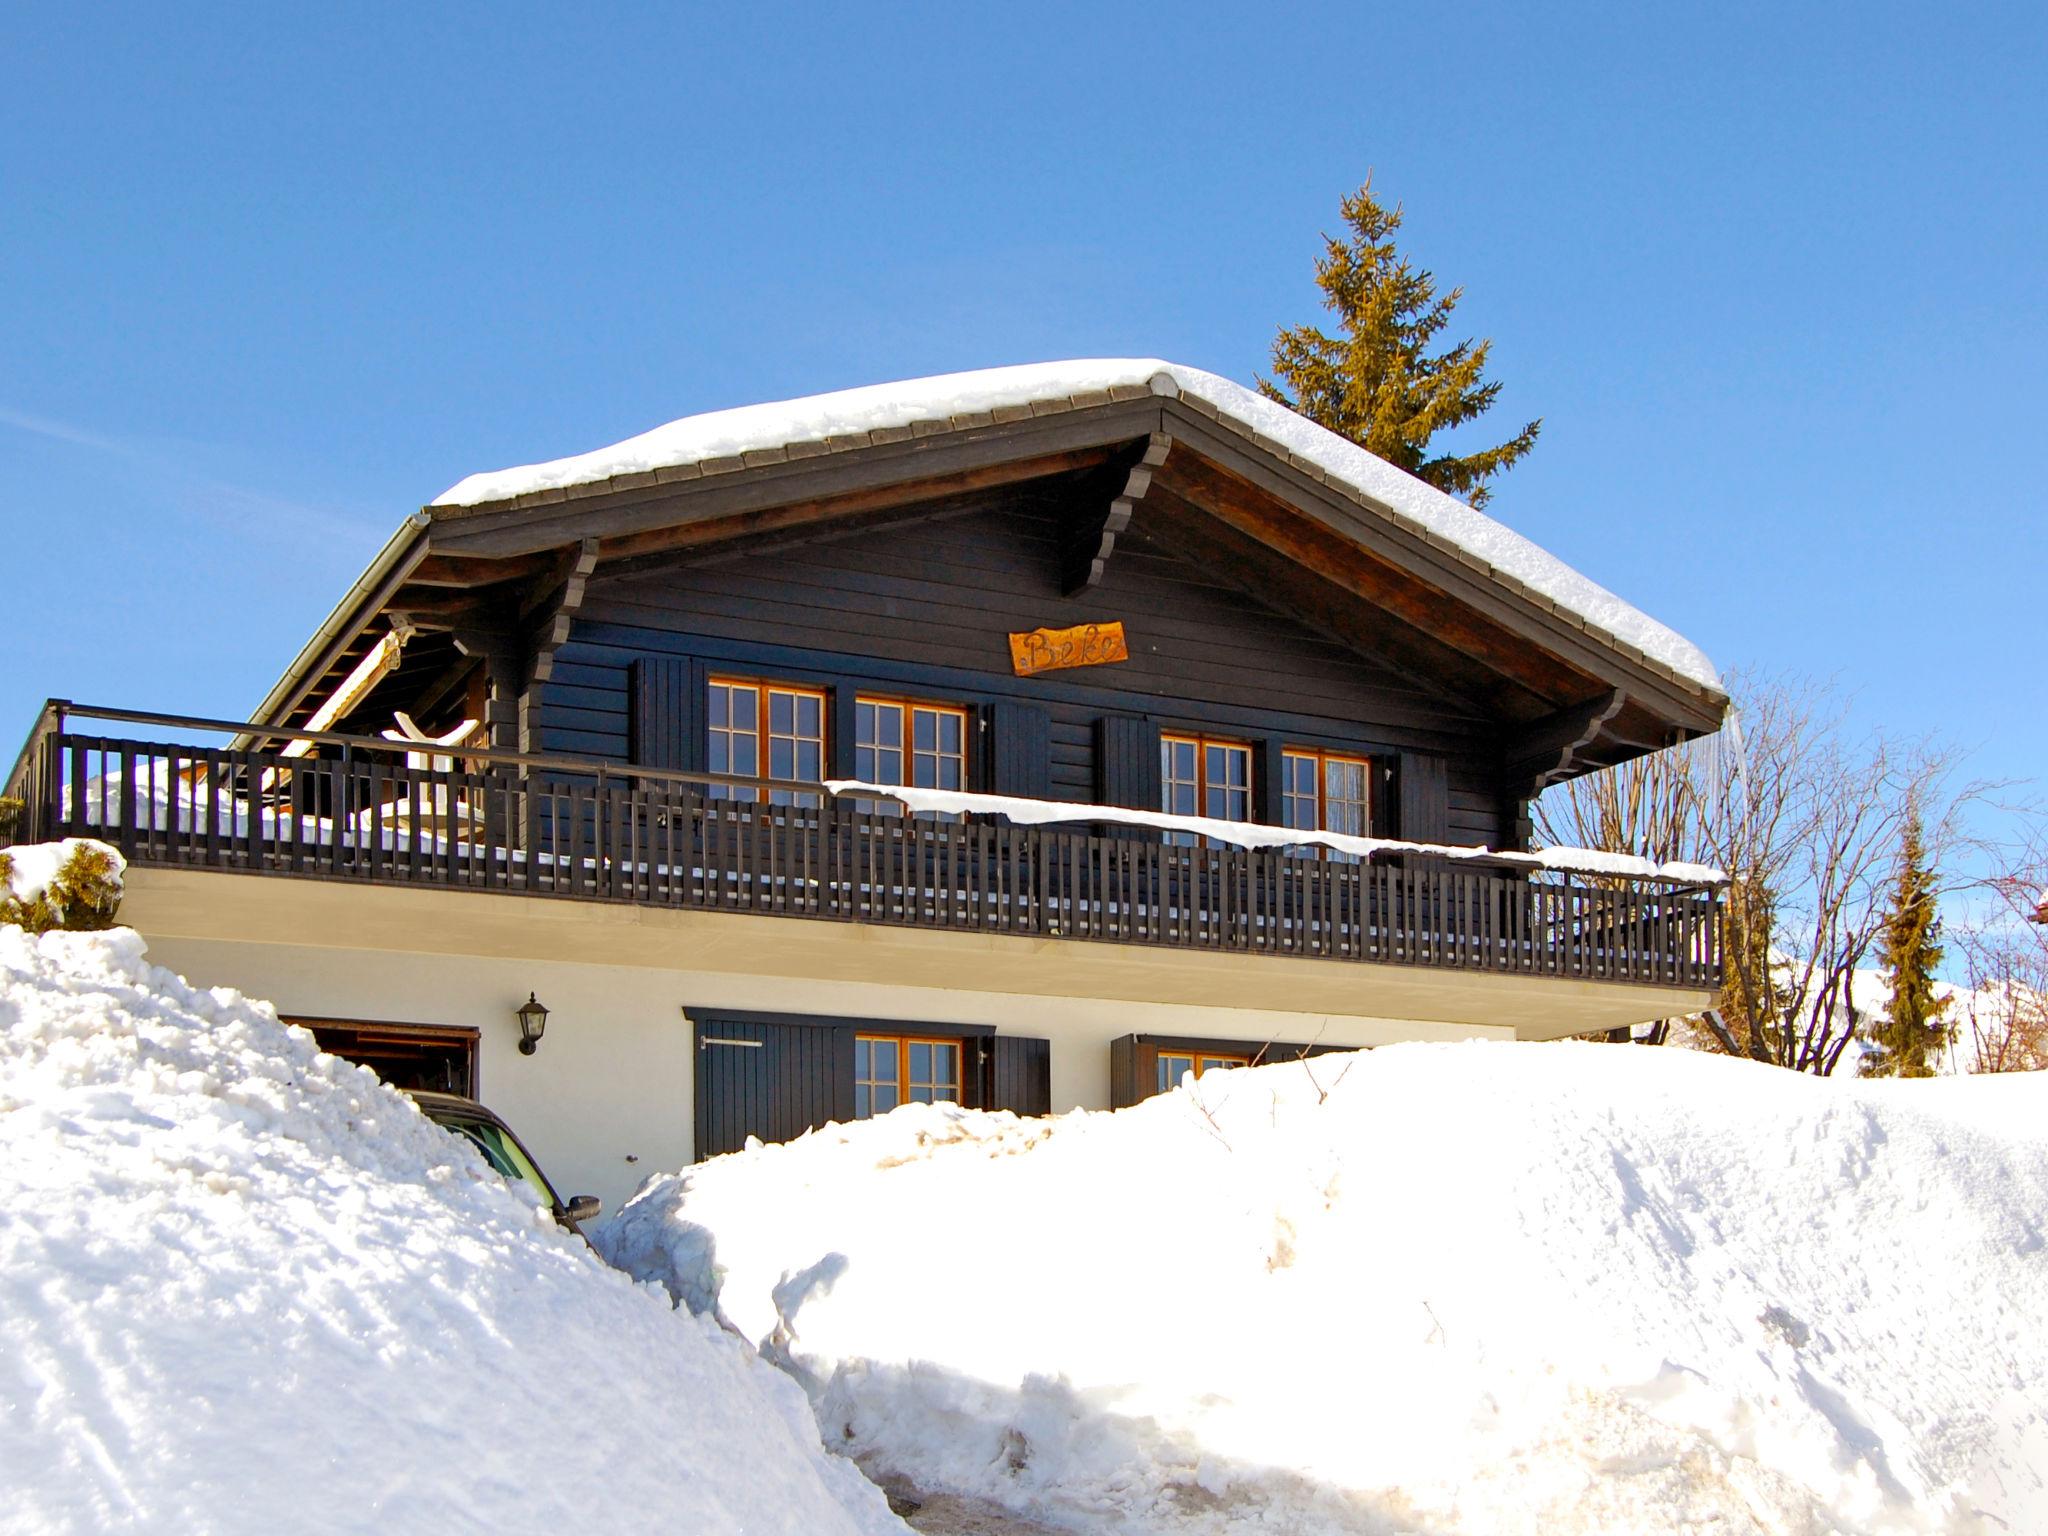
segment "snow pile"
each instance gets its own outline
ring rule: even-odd
[[[1718,671],[1697,647],[1514,531],[1308,419],[1225,377],[1157,359],[1083,359],[995,368],[876,385],[689,416],[607,447],[565,458],[466,477],[431,504],[438,508],[470,507],[632,475],[805,445],[1009,410],[1111,399],[1110,391],[1137,392],[1200,401],[1237,432],[1298,457],[1336,485],[1384,509],[1422,535],[1453,546],[1706,690],[1721,691]]]
[[[200,991],[147,962],[133,932],[31,936],[0,928],[0,1527],[11,1533],[143,1531],[626,1530],[871,1534],[903,1529],[850,1463],[824,1454],[800,1391],[709,1320],[692,1319],[599,1262],[540,1208],[369,1072],[320,1054],[310,1036],[233,993]]]
[[[1664,880],[1687,884],[1726,884],[1727,874],[1715,867],[1680,861],[1660,863],[1634,855],[1567,847],[1549,847],[1529,852],[1497,852],[1483,846],[1450,845],[1371,837],[1119,807],[873,783],[857,780],[824,780],[824,787],[836,796],[877,797],[899,801],[911,810],[950,814],[1000,814],[1021,825],[1083,821],[1116,823],[1187,833],[1250,849],[1296,848],[1313,845],[1369,858],[1377,854],[1413,853],[1458,860],[1487,860],[1529,869]]]
[[[697,1306],[709,1303],[806,1381],[823,1428],[878,1475],[997,1502],[1024,1516],[1087,1532],[1518,1533],[2040,1531],[2048,1528],[2048,1078],[1836,1083],[1677,1050],[1490,1043],[1404,1046],[1206,1076],[1131,1110],[1037,1121],[921,1105],[653,1179],[606,1231],[615,1258]]]

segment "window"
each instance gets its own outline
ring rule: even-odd
[[[708,768],[713,773],[788,780],[822,780],[825,761],[825,694],[817,689],[716,678],[709,683],[708,718],[709,745]],[[769,794],[770,803],[818,805],[817,797],[777,789]],[[758,796],[754,789],[734,786],[713,788],[713,797],[753,800]]]
[[[967,713],[963,708],[860,696],[856,701],[855,777],[868,783],[961,791],[967,787]],[[861,810],[892,815],[899,809],[894,802],[862,803]]]
[[[1192,1075],[1198,1079],[1207,1072],[1248,1066],[1248,1057],[1201,1052],[1195,1053],[1175,1053],[1161,1050],[1157,1058],[1157,1091],[1161,1093],[1171,1091],[1187,1076]]]
[[[1367,837],[1371,830],[1371,764],[1368,758],[1305,748],[1287,748],[1283,755],[1282,811],[1285,826]],[[1331,857],[1356,857],[1332,852]]]
[[[960,1041],[860,1035],[855,1039],[855,1118],[862,1119],[886,1113],[904,1102],[960,1102],[961,1046]]]
[[[1202,816],[1220,820],[1244,822],[1251,820],[1251,748],[1241,743],[1192,736],[1162,735],[1161,740],[1162,810],[1170,814]],[[1198,841],[1192,833],[1168,832],[1165,840],[1174,845],[1191,846]]]

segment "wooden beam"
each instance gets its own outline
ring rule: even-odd
[[[1280,501],[1195,454],[1177,451],[1159,473],[1159,481],[1178,497],[1394,618],[1439,645],[1501,676],[1552,709],[1597,687],[1600,680],[1557,659],[1452,595],[1366,549],[1342,533]]]
[[[609,565],[747,539],[778,535],[874,513],[887,512],[1093,467],[1108,461],[1114,448],[1104,446],[1070,450],[1029,460],[991,465],[937,478],[915,480],[759,509],[711,515],[717,510],[678,501],[666,525],[628,534],[600,535],[601,558]]]
[[[1163,433],[1152,433],[1137,462],[1126,472],[1121,489],[1098,517],[1084,507],[1084,522],[1075,530],[1062,554],[1061,594],[1069,598],[1100,584],[1119,535],[1128,527],[1136,505],[1143,500],[1151,486],[1155,471],[1165,462],[1173,440]]]
[[[1540,716],[1551,704],[1436,640],[1386,610],[1360,604],[1355,594],[1320,571],[1306,568],[1155,482],[1137,528],[1169,551],[1189,559],[1216,580],[1269,605],[1393,673],[1437,703],[1489,728],[1501,720]]]
[[[466,590],[443,589],[432,593],[399,592],[385,607],[385,614],[401,617],[419,630],[450,631],[488,622],[500,607],[498,600],[489,594]]]
[[[580,542],[568,564],[565,577],[549,596],[530,629],[530,656],[526,671],[529,684],[543,683],[551,677],[554,654],[569,638],[575,613],[581,608],[589,580],[599,561],[599,540],[589,536]]]
[[[1600,736],[1602,729],[1629,703],[1626,691],[1614,689],[1541,719],[1519,733],[1505,746],[1503,778],[1511,793],[1520,798],[1531,798],[1551,782],[1569,775],[1578,757]]]
[[[1306,520],[1335,533],[1344,542],[1451,601],[1525,652],[1538,648],[1581,682],[1555,698],[1572,699],[1594,684],[1625,687],[1639,704],[1654,708],[1660,716],[1695,733],[1719,729],[1727,702],[1721,694],[1701,691],[1635,659],[1598,632],[1582,628],[1501,583],[1490,572],[1433,543],[1425,533],[1321,483],[1297,467],[1178,402],[1170,400],[1163,410],[1164,426],[1190,454],[1176,453],[1170,472],[1198,459]]]
[[[836,452],[804,452],[708,475],[691,470],[668,482],[665,473],[628,477],[635,483],[568,493],[552,504],[481,511],[435,509],[434,546],[438,552],[506,556],[555,547],[593,532],[608,539],[699,520],[869,492],[887,494],[894,488],[985,471],[1087,449],[1113,450],[1159,428],[1161,399],[1149,398],[1053,412],[1023,420],[940,432]]]
[[[546,569],[550,562],[551,552],[543,552],[507,557],[489,557],[431,552],[408,576],[407,585],[425,587],[482,587],[530,577]]]

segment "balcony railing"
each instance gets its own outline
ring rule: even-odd
[[[1718,892],[1666,881],[1577,876],[1502,862],[1407,855],[1356,862],[1266,849],[1177,846],[1129,829],[1076,826],[1018,826],[996,818],[930,819],[798,784],[555,757],[463,750],[450,766],[406,762],[407,745],[375,738],[51,704],[28,742],[5,793],[23,802],[17,842],[92,836],[117,846],[132,864],[486,891],[817,919],[1712,989],[1720,980]],[[234,737],[247,745],[209,747],[81,732],[76,719]],[[287,739],[313,743],[320,755],[286,755]]]

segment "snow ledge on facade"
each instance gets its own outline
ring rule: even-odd
[[[1105,822],[1192,834],[1250,849],[1322,847],[1368,859],[1375,855],[1419,854],[1458,860],[1485,860],[1566,873],[1660,880],[1685,885],[1722,885],[1728,878],[1719,868],[1684,862],[1659,863],[1628,854],[1556,846],[1525,853],[1495,851],[1483,846],[1450,845],[1368,837],[1100,805],[870,783],[858,780],[826,780],[823,787],[835,795],[896,800],[916,812],[1001,814],[1020,826],[1073,822]]]
[[[1716,695],[1725,692],[1718,671],[1701,649],[1501,523],[1272,400],[1218,374],[1157,359],[1084,359],[986,369],[876,385],[689,416],[593,452],[466,477],[430,504],[449,513],[489,505],[632,477],[684,478],[921,435],[918,429],[951,430],[1152,395],[1182,399],[1232,430],[1421,537],[1450,547],[1513,587],[1524,588],[1686,684]]]

